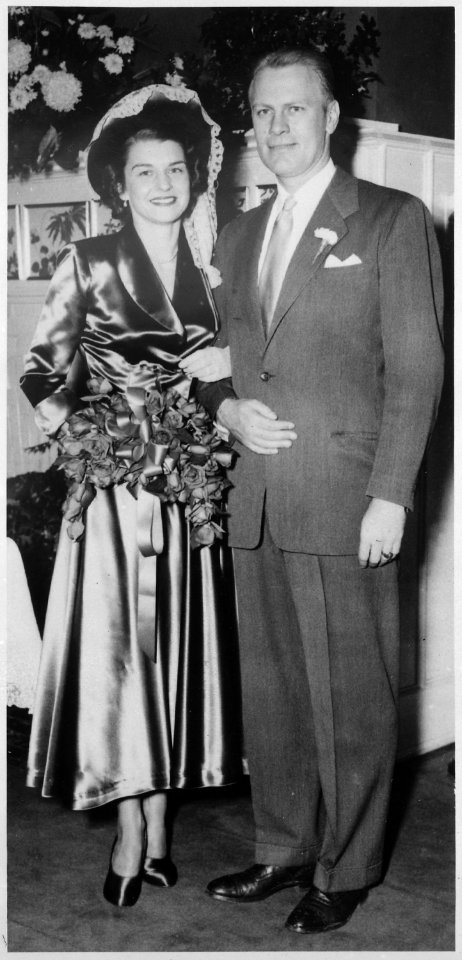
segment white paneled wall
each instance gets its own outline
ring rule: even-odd
[[[450,425],[443,409],[426,466],[425,482],[421,486],[417,508],[409,524],[402,560],[402,638],[401,755],[430,750],[454,740],[453,647],[453,566],[452,555],[453,529]],[[35,176],[24,182],[11,181],[8,190],[8,236],[9,278],[8,325],[8,476],[47,468],[52,456],[26,454],[24,448],[45,438],[34,427],[32,411],[17,387],[25,353],[29,346],[46,289],[46,277],[52,270],[57,245],[50,230],[51,217],[83,207],[75,221],[73,238],[111,230],[109,213],[93,199],[82,168],[73,175],[57,169],[49,176]],[[345,124],[334,145],[334,158],[357,176],[410,192],[423,200],[432,213],[441,241],[449,237],[453,208],[454,146],[452,141],[399,133],[396,125],[354,120]],[[246,210],[262,202],[274,189],[274,177],[259,160],[253,134],[249,133],[238,157],[226,162],[222,182],[232,193],[236,209]]]

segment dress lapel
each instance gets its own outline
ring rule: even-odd
[[[315,236],[315,230],[322,228],[334,232],[337,238],[336,243],[349,232],[346,218],[358,208],[358,198],[357,181],[343,171],[338,169],[316,209],[304,232],[289,264],[275,309],[275,313],[268,337],[269,343],[286,313],[298,297],[306,285],[323,265],[325,260],[334,247],[326,244],[322,250],[322,240]]]
[[[131,223],[121,230],[118,236],[117,255],[117,267],[120,278],[129,295],[141,309],[167,330],[180,335],[184,335],[184,328],[147,254],[145,248]]]

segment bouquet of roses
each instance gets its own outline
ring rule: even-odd
[[[63,424],[56,437],[60,453],[54,464],[63,471],[70,482],[63,512],[68,524],[68,534],[72,540],[80,539],[84,531],[84,513],[99,489],[125,482],[136,499],[141,489],[156,496],[164,503],[185,503],[185,515],[191,525],[191,546],[211,545],[224,532],[219,520],[226,513],[223,503],[223,493],[231,485],[225,474],[226,468],[232,465],[233,449],[221,438],[205,410],[194,400],[186,399],[172,387],[164,389],[158,380],[147,388],[129,386],[125,394],[116,392],[108,380],[92,378],[87,384],[89,395],[82,398],[82,407]]]

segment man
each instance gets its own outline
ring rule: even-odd
[[[217,899],[242,902],[262,899],[284,887],[298,884],[310,888],[286,922],[295,933],[316,933],[342,926],[382,874],[383,838],[396,749],[398,709],[398,647],[397,558],[420,464],[436,416],[443,366],[440,330],[442,283],[436,240],[428,211],[417,198],[350,177],[331,162],[328,143],[340,117],[329,66],[316,52],[282,51],[259,61],[250,86],[250,101],[259,157],[278,179],[277,199],[239,217],[225,228],[217,245],[216,264],[224,276],[218,300],[222,321],[221,345],[230,344],[233,380],[199,386],[200,398],[239,442],[230,500],[230,542],[234,549],[240,625],[245,735],[256,827],[256,865],[212,882],[207,891]]]

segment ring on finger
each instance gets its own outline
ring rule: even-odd
[[[388,560],[392,559],[394,555],[393,552],[386,553],[383,551],[381,551],[381,555],[382,555],[384,559]]]

